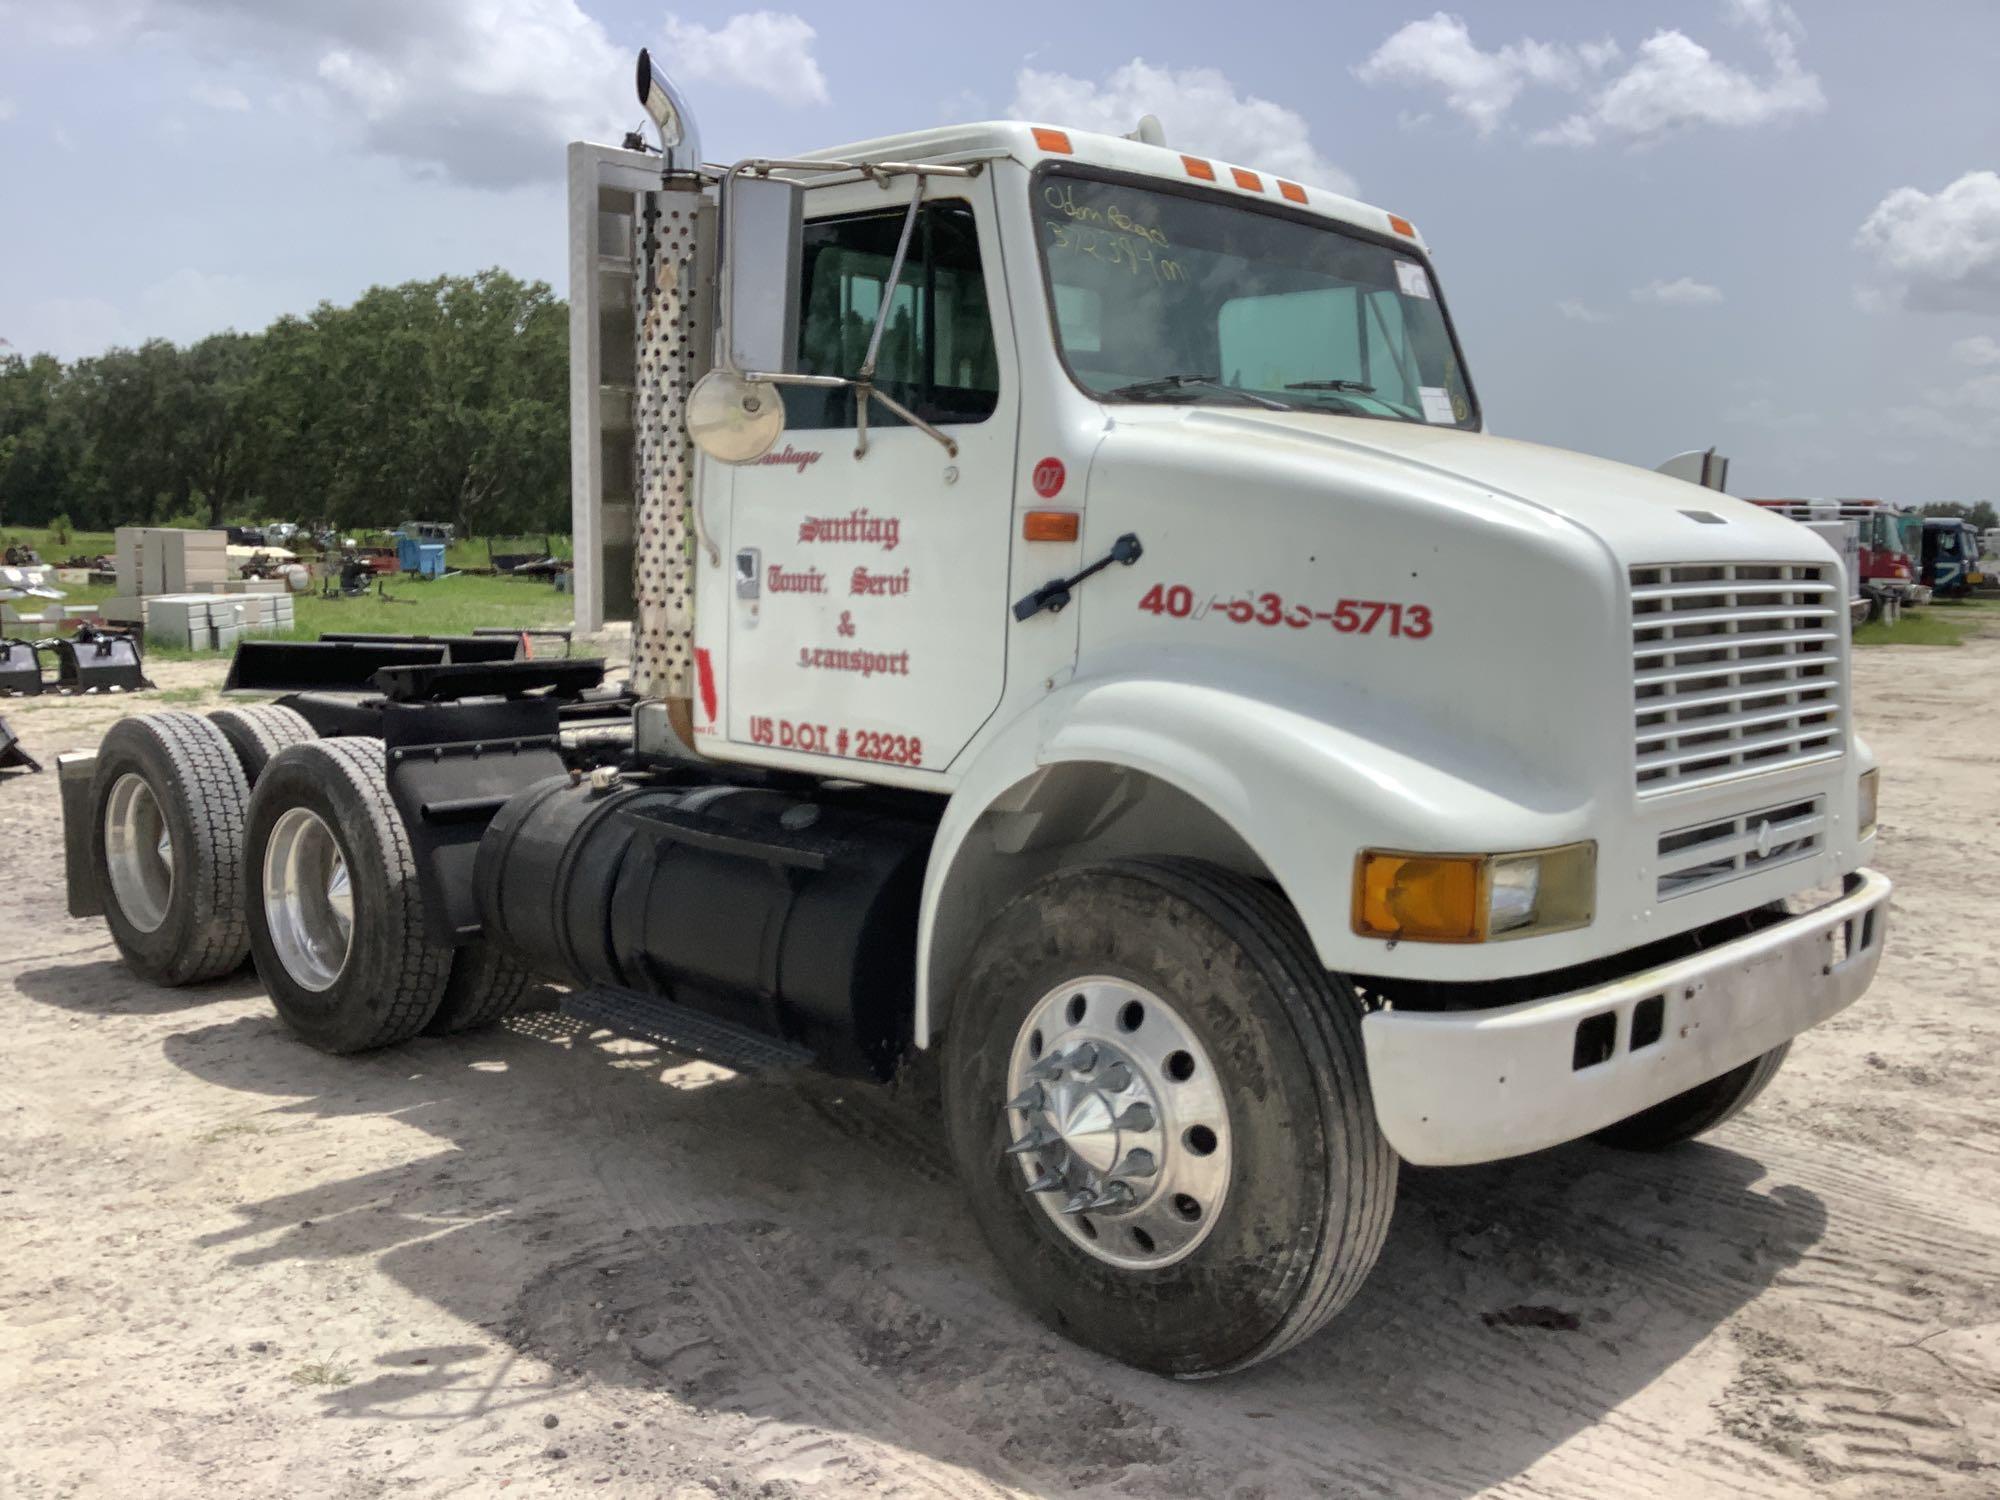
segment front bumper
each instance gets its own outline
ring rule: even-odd
[[[1738,1067],[1826,1019],[1859,997],[1871,982],[1882,954],[1891,882],[1864,868],[1835,901],[1736,941],[1587,990],[1477,1012],[1375,1011],[1363,1019],[1363,1037],[1377,1117],[1387,1139],[1406,1160],[1419,1166],[1468,1164],[1520,1155],[1589,1134]],[[1647,1030],[1657,1021],[1659,1035],[1634,1048],[1634,1014],[1640,1007]]]

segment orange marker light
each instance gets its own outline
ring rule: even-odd
[[[1181,159],[1189,176],[1197,179],[1212,182],[1216,180],[1215,170],[1211,163],[1203,159],[1183,155]]]
[[[1304,205],[1308,201],[1305,189],[1298,184],[1280,179],[1278,184],[1281,195],[1288,200]]]
[[[1231,173],[1236,186],[1243,189],[1256,192],[1264,191],[1261,179],[1257,173],[1240,168],[1232,168]]]
[[[1069,136],[1064,131],[1042,127],[1033,127],[1032,134],[1038,148],[1047,152],[1067,155],[1074,153]]]
[[[1412,223],[1401,215],[1389,214],[1389,226],[1394,232],[1404,237],[1414,239],[1418,236]]]
[[[1364,937],[1455,943],[1484,940],[1482,873],[1483,859],[1471,856],[1424,856],[1366,850],[1357,861],[1354,895],[1353,929]]]
[[[1075,542],[1080,535],[1080,514],[1073,511],[1036,510],[1024,513],[1023,540],[1045,542]]]

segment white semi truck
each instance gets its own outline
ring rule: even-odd
[[[630,691],[610,694],[595,663],[489,660],[491,641],[245,643],[231,685],[287,693],[275,706],[128,719],[64,768],[72,910],[104,913],[129,963],[163,984],[212,978],[252,956],[282,1018],[313,1045],[345,1052],[495,1021],[539,974],[580,1013],[745,1064],[807,1060],[881,1079],[922,1064],[975,1215],[1025,1299],[1076,1339],[1147,1369],[1195,1377],[1249,1366],[1312,1334],[1351,1298],[1382,1249],[1400,1166],[1482,1163],[1589,1136],[1640,1149],[1680,1143],[1731,1116],[1770,1082],[1792,1039],[1863,992],[1883,953],[1889,882],[1871,869],[1877,773],[1851,722],[1848,627],[1838,558],[1792,521],[1643,470],[1489,436],[1426,245],[1409,220],[1317,187],[1138,139],[1014,122],[956,127],[724,168],[705,164],[681,97],[642,59],[639,83],[664,149],[571,148],[579,616],[629,591],[635,623]]]

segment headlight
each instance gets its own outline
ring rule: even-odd
[[[1859,776],[1857,802],[1857,815],[1858,837],[1863,839],[1873,836],[1876,831],[1878,816],[1879,768],[1871,768]]]
[[[1498,855],[1437,855],[1366,849],[1357,859],[1352,928],[1363,937],[1471,944],[1588,926],[1594,911],[1595,843],[1586,842],[1550,849]]]

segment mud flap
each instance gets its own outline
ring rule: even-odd
[[[77,919],[104,915],[103,893],[98,885],[91,856],[92,791],[98,758],[95,751],[59,754],[57,764],[63,819],[66,888],[69,914]]]

